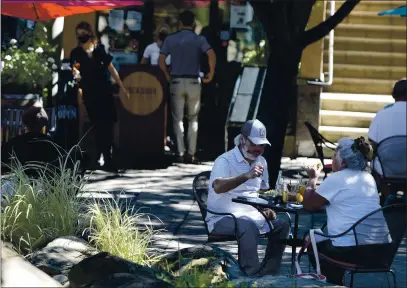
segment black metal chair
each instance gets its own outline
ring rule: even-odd
[[[399,191],[407,192],[407,142],[407,135],[397,135],[395,136],[389,137],[381,141],[377,146],[375,151],[375,155],[378,161],[373,161],[372,168],[378,179],[380,188],[385,186],[386,192],[380,191],[384,197],[383,202],[388,195],[384,194],[390,194]],[[375,166],[377,162],[381,169],[382,174],[377,173]]]
[[[208,185],[211,171],[206,171],[199,174],[194,178],[193,183],[193,189],[194,197],[198,204],[202,217],[208,237],[206,243],[218,242],[237,241],[238,237],[237,236],[223,235],[215,235],[210,233],[205,219],[208,211],[207,207],[208,189]],[[215,215],[219,215],[230,216],[235,220],[235,232],[237,229],[237,224],[236,219],[234,215],[229,213],[220,213],[209,211],[211,213]]]
[[[316,128],[312,126],[309,122],[305,121],[304,123],[306,126],[309,132],[316,149],[317,155],[321,162],[323,166],[324,175],[324,179],[326,178],[328,173],[332,172],[332,164],[325,164],[325,159],[323,151],[324,146],[325,147],[331,150],[335,151],[337,145],[328,140],[320,134]]]
[[[368,264],[363,265],[337,260],[327,256],[320,252],[317,253],[320,259],[345,270],[351,275],[350,287],[353,287],[354,275],[364,273],[390,273],[393,277],[394,287],[397,286],[395,274],[391,267],[398,250],[406,231],[406,205],[405,200],[398,198],[389,205],[373,211],[362,218],[348,229],[342,233],[337,235],[332,235],[322,234],[315,231],[315,235],[319,235],[331,239],[340,237],[353,232],[357,249],[360,254],[362,259],[368,259],[374,257],[381,257],[380,264],[373,264],[369,263],[369,259],[364,261]],[[367,234],[358,232],[364,224],[362,223],[368,218],[376,215],[379,213],[383,213],[385,219],[388,227],[392,242],[384,248],[382,245],[380,251],[374,251],[371,245],[361,245],[362,238]],[[303,243],[304,244],[299,253],[299,259],[310,244],[310,240]],[[343,282],[345,282],[345,278],[344,276]]]

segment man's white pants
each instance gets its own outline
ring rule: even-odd
[[[183,121],[185,104],[187,109],[188,127],[188,133],[187,137],[188,145],[188,149],[187,153],[191,155],[195,155],[197,142],[198,128],[198,116],[200,108],[201,88],[200,78],[172,78],[170,83],[171,101],[171,112],[173,119],[173,126],[176,142],[178,155],[182,156],[185,152],[184,135],[184,126]]]

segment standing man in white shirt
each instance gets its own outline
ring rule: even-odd
[[[407,135],[406,116],[407,118],[407,80],[404,79],[397,82],[394,87],[392,95],[395,100],[395,103],[388,105],[377,113],[375,117],[372,121],[369,128],[368,135],[370,141],[375,151],[378,144],[385,139],[394,136]],[[376,157],[373,164],[376,173],[382,176],[382,168]]]
[[[264,211],[264,213],[275,229],[270,233],[263,267],[259,260],[257,249],[260,234],[270,232],[264,217],[252,206],[231,202],[234,197],[258,197],[258,191],[269,189],[267,162],[262,155],[266,145],[271,145],[266,137],[266,127],[258,120],[250,120],[244,124],[239,135],[235,139],[235,148],[223,154],[216,159],[210,177],[208,196],[208,209],[215,212],[224,213],[232,213],[237,219],[237,235],[240,246],[238,258],[241,268],[249,275],[279,274],[281,261],[285,246],[280,240],[288,238],[289,224],[276,219],[276,214],[270,209]],[[208,213],[206,220],[209,231],[216,235],[235,235],[235,223],[232,217],[215,215]]]
[[[141,64],[149,64],[153,66],[158,66],[158,62],[160,54],[160,50],[163,44],[165,39],[168,35],[168,30],[164,27],[163,27],[159,29],[157,39],[155,42],[151,44],[146,47],[142,57]],[[165,60],[165,65],[169,66],[171,62],[171,55],[168,55]]]

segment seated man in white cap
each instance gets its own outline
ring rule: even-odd
[[[262,155],[266,145],[271,145],[266,137],[266,127],[258,120],[250,120],[244,124],[239,135],[235,139],[235,148],[223,154],[216,159],[210,177],[208,196],[208,209],[220,213],[232,213],[237,219],[237,235],[240,240],[240,246],[238,258],[240,266],[247,275],[254,275],[279,274],[281,261],[285,246],[281,240],[288,238],[289,224],[276,219],[276,214],[271,210],[265,210],[264,213],[274,228],[273,232],[269,236],[264,263],[260,263],[257,250],[259,236],[270,231],[265,219],[256,209],[251,206],[232,202],[233,197],[258,197],[258,190],[268,190],[269,186],[267,163]],[[232,217],[215,215],[208,213],[206,220],[210,233],[220,235],[235,235],[235,223]]]

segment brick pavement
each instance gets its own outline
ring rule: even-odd
[[[193,165],[179,164],[158,170],[135,170],[127,171],[120,177],[114,177],[107,173],[101,172],[95,172],[90,178],[90,183],[84,188],[89,192],[86,196],[101,197],[114,197],[120,201],[126,201],[142,212],[149,213],[158,217],[160,221],[153,217],[152,223],[158,228],[165,228],[166,231],[157,236],[154,245],[156,250],[170,252],[180,248],[203,244],[206,240],[206,233],[198,207],[192,198],[192,181],[195,175],[203,171],[210,170],[212,163],[204,163],[200,165]],[[397,278],[398,287],[406,287],[406,256],[407,252],[406,237],[399,250],[393,265]],[[284,158],[282,164],[283,174],[293,180],[298,179],[300,171],[304,166],[319,160],[313,159],[299,158],[295,160]],[[386,276],[382,274],[360,274],[355,277],[355,287],[388,287]],[[291,246],[285,250],[283,261],[282,273],[288,273],[290,269],[291,253]],[[220,247],[227,250],[237,257],[237,246],[234,242],[218,244]],[[300,234],[309,229],[310,217],[300,217]],[[308,268],[307,257],[303,257],[301,265],[305,272]],[[324,216],[316,216],[316,226],[324,222]],[[260,258],[264,255],[264,242],[259,246]]]

